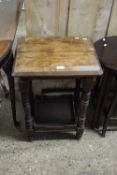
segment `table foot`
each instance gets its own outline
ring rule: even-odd
[[[19,121],[15,121],[17,122],[14,122],[15,127],[18,129],[22,128],[21,127],[21,123]]]
[[[33,134],[29,134],[28,137],[28,141],[31,142],[34,140],[34,135]]]
[[[76,139],[79,140],[80,140],[84,132],[84,129],[77,129],[76,132]]]

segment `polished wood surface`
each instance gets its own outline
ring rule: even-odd
[[[13,41],[16,31],[18,21],[19,7],[20,3],[19,2],[21,1],[17,0],[12,0],[6,1],[7,0],[3,1],[0,1],[0,40],[9,40]]]
[[[98,40],[95,44],[96,51],[100,60],[100,61],[103,65],[103,66],[111,69],[117,71],[117,36],[113,36],[105,38],[105,41],[103,41],[103,39]],[[105,44],[105,48],[104,46]]]
[[[2,61],[8,53],[11,45],[11,42],[9,41],[0,41],[0,64]]]
[[[100,75],[102,74],[102,70],[99,63],[95,53],[95,51],[89,39],[85,38],[73,37],[64,38],[60,37],[41,37],[36,39],[32,38],[24,38],[20,39],[18,47],[16,59],[14,67],[13,75],[16,76],[37,76],[39,77],[50,76],[54,77],[59,76],[91,76]]]

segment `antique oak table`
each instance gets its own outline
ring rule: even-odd
[[[16,115],[15,100],[15,94],[14,83],[14,79],[11,75],[12,67],[14,59],[13,57],[12,48],[13,43],[15,36],[18,23],[20,8],[20,1],[18,0],[12,0],[6,1],[8,0],[2,0],[4,1],[0,1],[0,69],[2,68],[6,74],[8,79],[9,84],[10,96],[11,101],[12,113],[13,119],[15,126],[19,126],[19,124],[16,119]]]
[[[26,129],[29,139],[31,139],[33,133],[41,131],[76,131],[77,138],[81,137],[83,133],[85,125],[86,113],[89,102],[91,91],[95,83],[96,76],[100,76],[102,74],[102,70],[96,56],[95,51],[91,43],[87,38],[71,37],[66,38],[58,37],[41,37],[39,38],[23,38],[19,40],[16,58],[13,71],[13,76],[20,78],[20,87],[22,99],[23,104],[25,112],[25,121]],[[73,78],[76,82],[76,86],[74,94],[68,95],[49,96],[45,95],[41,95],[34,98],[32,86],[32,79],[53,79]],[[79,94],[79,80],[83,81],[82,82],[82,90]]]

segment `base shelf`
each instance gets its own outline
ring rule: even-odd
[[[70,124],[75,124],[75,114],[74,105],[73,96],[71,95],[64,95],[50,96],[42,95],[40,96],[35,96],[34,115],[34,120],[36,124],[47,124],[54,125],[61,124],[65,125]]]

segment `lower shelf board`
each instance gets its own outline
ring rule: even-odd
[[[77,126],[76,124],[63,125],[61,124],[62,125],[52,124],[38,124],[34,123],[34,126],[35,130],[44,131],[72,131],[76,130]]]
[[[68,95],[52,96],[46,96],[42,95],[40,96],[36,96],[34,102],[35,100],[34,111],[34,120],[36,124],[49,124],[56,125],[56,126],[60,124],[61,126],[61,124],[65,125],[70,124],[74,124],[75,122],[75,117],[74,102],[73,97],[72,95]]]

